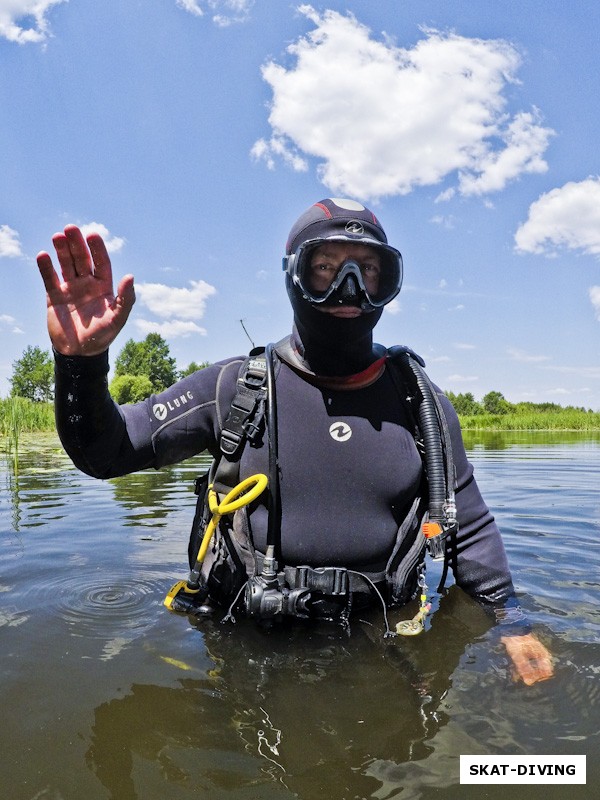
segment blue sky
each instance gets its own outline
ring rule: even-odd
[[[0,0],[0,396],[8,395],[12,364],[29,344],[47,347],[44,296],[34,257],[67,222],[91,227],[106,235],[116,276],[135,274],[138,300],[129,322],[113,348],[112,361],[128,338],[141,339],[153,329],[165,336],[180,367],[246,352],[250,345],[239,320],[257,344],[276,340],[290,331],[291,314],[279,265],[289,227],[304,208],[325,197],[355,197],[373,208],[405,260],[405,286],[376,328],[376,339],[387,345],[406,343],[424,356],[431,376],[443,389],[481,396],[494,389],[512,400],[551,401],[600,409],[600,188],[599,5],[596,0],[469,1],[393,0],[298,3],[271,0]]]

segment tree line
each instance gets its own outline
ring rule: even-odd
[[[175,359],[171,356],[168,343],[159,333],[150,333],[139,343],[130,338],[117,356],[114,367],[114,374],[109,387],[112,397],[119,403],[137,402],[164,390],[180,379],[207,366],[208,362],[192,362],[183,370],[178,370]],[[50,351],[28,346],[20,358],[14,362],[11,380],[11,396],[26,398],[34,402],[48,402],[53,399],[54,387],[54,362]],[[555,403],[509,402],[500,391],[490,391],[478,402],[471,392],[457,394],[447,391],[447,396],[460,416],[499,415],[537,412],[570,411],[586,412],[586,408],[569,406],[563,407]]]
[[[568,406],[564,407],[556,403],[548,402],[539,403],[527,402],[510,403],[499,391],[490,391],[478,402],[471,392],[455,394],[449,391],[445,393],[459,416],[479,416],[485,414],[499,416],[510,414],[520,414],[536,412],[555,412],[572,411],[588,413],[594,413],[583,407]]]
[[[119,403],[128,403],[140,401],[167,388],[179,379],[207,366],[208,362],[197,363],[193,360],[184,370],[177,370],[176,359],[171,356],[168,344],[159,333],[149,333],[143,341],[137,342],[132,339],[128,340],[116,359],[114,366],[114,374],[109,387],[112,397]],[[11,385],[10,396],[26,398],[34,402],[49,402],[53,400],[54,392],[54,362],[51,352],[36,346],[28,346],[20,358],[12,363],[13,371],[9,381]]]

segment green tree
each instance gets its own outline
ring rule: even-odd
[[[134,375],[127,374],[114,377],[109,386],[110,393],[114,400],[119,404],[128,403],[134,403],[142,400],[150,396],[153,392],[152,384],[149,378],[144,375]]]
[[[511,404],[504,398],[503,394],[497,391],[491,391],[483,397],[482,402],[483,407],[486,413],[497,415],[502,415],[507,413],[512,410]]]
[[[471,392],[455,394],[450,392],[445,393],[458,414],[462,416],[471,416],[483,413],[482,412],[482,407],[475,399]]]
[[[176,360],[170,356],[169,346],[160,334],[150,332],[142,342],[136,342],[132,339],[128,340],[115,361],[115,377],[129,375],[145,376],[150,380],[153,392],[161,392],[177,380]]]
[[[182,378],[186,377],[198,371],[210,366],[210,362],[202,362],[199,364],[193,360],[186,368],[179,373],[179,377]]]
[[[23,397],[35,402],[51,401],[53,397],[54,377],[54,365],[51,353],[36,346],[28,346],[21,357],[13,362],[13,374],[10,379],[11,387],[11,396]]]

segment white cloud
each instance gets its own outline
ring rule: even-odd
[[[592,286],[589,290],[589,296],[595,311],[597,319],[600,320],[600,286]]]
[[[201,7],[197,0],[177,0],[176,4],[181,8],[196,16],[203,16],[204,12]]]
[[[10,41],[21,44],[41,42],[45,40],[49,34],[49,28],[46,16],[51,7],[67,0],[0,0],[0,35]]]
[[[516,250],[523,252],[551,255],[556,254],[560,249],[579,250],[586,254],[600,256],[600,177],[590,177],[580,182],[570,182],[543,195],[530,206],[528,220],[520,226],[515,235]]]
[[[550,360],[550,356],[528,354],[524,351],[514,348],[508,348],[507,351],[508,355],[514,360],[523,363],[542,363]]]
[[[400,302],[398,298],[394,298],[394,299],[384,306],[384,311],[388,313],[393,315],[397,315],[401,310],[401,306]]]
[[[9,258],[19,257],[23,255],[22,252],[18,232],[7,225],[0,225],[0,258],[4,257]]]
[[[552,131],[539,125],[540,116],[536,109],[535,113],[519,113],[506,127],[504,131],[500,130],[497,134],[504,145],[503,149],[490,151],[479,159],[475,169],[469,173],[461,173],[459,182],[462,195],[480,195],[490,192],[502,190],[507,183],[525,173],[541,173],[547,171],[547,165],[542,156],[547,147]]]
[[[254,4],[255,0],[202,0],[176,0],[176,5],[195,16],[202,17],[205,13],[204,6],[209,10],[213,12],[212,20],[218,27],[227,27],[233,24],[247,21],[251,9]]]
[[[427,363],[448,363],[452,361],[450,357],[446,355],[442,355],[438,356],[427,356]]]
[[[124,238],[112,236],[106,226],[100,223],[94,222],[81,225],[80,229],[84,236],[86,236],[92,233],[96,233],[100,235],[104,241],[108,252],[118,252],[122,248],[126,241]]]
[[[540,126],[538,111],[508,114],[504,90],[515,81],[521,58],[513,46],[506,41],[474,39],[428,29],[412,49],[399,48],[387,39],[378,42],[355,17],[330,10],[320,14],[307,4],[299,9],[316,26],[287,49],[296,62],[289,69],[271,60],[262,67],[262,75],[274,92],[269,117],[271,137],[257,141],[251,154],[273,168],[280,158],[297,170],[307,168],[306,156],[319,158],[318,176],[332,192],[375,199],[388,195],[407,194],[418,186],[434,185],[454,175],[457,191],[464,195],[497,191],[524,173],[547,169],[542,157],[552,131]]]
[[[11,333],[18,334],[24,333],[24,331],[19,327],[15,318],[10,315],[6,314],[0,314],[0,330],[9,329]]]
[[[476,349],[476,345],[468,343],[457,342],[452,344],[455,349],[462,350],[472,350]]]
[[[452,215],[443,215],[439,214],[433,216],[430,220],[430,222],[446,229],[447,230],[453,230],[455,226],[455,217]]]
[[[596,366],[596,365],[588,367],[580,366],[553,366],[549,365],[542,368],[551,371],[571,375],[575,375],[581,377],[595,379],[600,379],[600,366]]]
[[[136,292],[140,302],[156,315],[164,319],[175,318],[183,320],[201,319],[204,315],[207,298],[216,294],[216,288],[202,280],[197,281],[190,281],[191,288],[170,287],[162,284],[152,283],[142,283],[136,285]]]
[[[479,380],[478,376],[466,376],[458,374],[453,374],[449,376],[447,380],[456,383],[470,383],[475,382]]]
[[[154,333],[158,333],[165,338],[187,337],[192,334],[203,335],[207,333],[206,329],[191,321],[179,320],[170,320],[163,322],[155,322],[142,319],[138,319],[134,321],[136,326],[142,334]]]

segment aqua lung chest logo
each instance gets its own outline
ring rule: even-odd
[[[331,423],[329,430],[330,435],[335,441],[344,442],[350,439],[352,435],[352,430],[348,424],[341,421]]]
[[[170,412],[180,410],[186,406],[190,400],[193,400],[193,395],[191,391],[190,391],[166,402],[166,404],[161,403],[157,403],[153,406],[152,410],[155,417],[158,421],[164,421]]]

